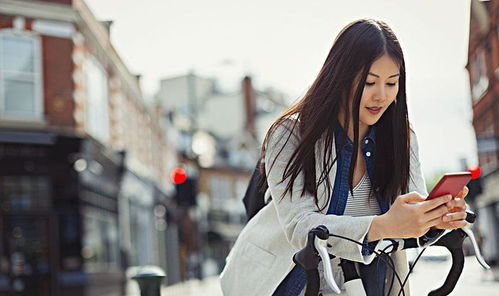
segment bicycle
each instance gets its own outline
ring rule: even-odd
[[[340,294],[341,290],[336,283],[333,277],[333,273],[330,260],[336,256],[328,254],[328,248],[327,239],[331,236],[348,240],[363,246],[363,244],[347,237],[331,234],[325,226],[321,225],[310,230],[308,234],[306,246],[301,250],[294,254],[293,261],[301,266],[305,269],[307,276],[307,282],[305,296],[314,296],[319,295],[320,282],[318,270],[319,261],[323,261],[325,281],[335,293]],[[484,269],[491,269],[485,261],[481,253],[473,233],[470,228],[465,227],[444,232],[431,246],[444,246],[450,251],[452,260],[452,265],[444,283],[441,287],[429,292],[428,296],[434,296],[449,295],[454,289],[463,270],[464,264],[464,258],[463,243],[465,238],[469,237],[472,242],[476,257],[478,261]],[[394,275],[388,293],[389,295],[393,285],[394,280],[396,277],[401,287],[398,295],[405,295],[404,287],[413,268],[426,248],[420,253],[410,268],[409,271],[403,282],[399,277],[394,268],[390,263],[391,258],[387,255],[400,250],[412,248],[418,248],[421,244],[421,238],[411,238],[407,239],[385,239],[380,242],[373,251],[378,256],[384,260],[387,265],[392,268]],[[365,296],[366,294],[360,277],[354,262],[343,259],[340,259],[340,266],[344,274],[345,286],[348,295],[355,296]],[[470,223],[474,223],[477,215],[467,210],[466,222]]]

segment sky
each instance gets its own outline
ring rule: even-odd
[[[336,36],[345,25],[358,18],[371,18],[384,21],[393,29],[401,44],[405,56],[409,118],[418,136],[420,158],[425,176],[430,179],[437,173],[462,171],[460,159],[465,157],[470,165],[477,162],[475,137],[471,122],[472,118],[469,79],[466,69],[469,29],[470,0],[422,0],[418,1],[384,0],[371,1],[301,0],[184,0],[180,1],[164,0],[86,0],[87,4],[99,20],[112,20],[111,41],[130,71],[142,75],[141,87],[148,98],[158,90],[160,79],[185,74],[190,71],[208,77],[216,77],[221,85],[227,89],[239,87],[242,76],[249,73],[258,89],[272,88],[284,92],[291,103],[303,95],[318,73]]]

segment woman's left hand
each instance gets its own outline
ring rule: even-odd
[[[466,212],[467,206],[464,199],[467,195],[469,191],[468,187],[465,186],[454,199],[452,199],[446,203],[447,208],[450,209],[448,213],[443,215],[439,224],[435,226],[435,228],[442,229],[454,229],[463,227],[467,225],[467,223],[465,220],[466,216]]]

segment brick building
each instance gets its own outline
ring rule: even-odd
[[[473,124],[477,140],[478,160],[482,170],[482,183],[483,191],[476,201],[480,217],[480,230],[483,236],[483,249],[486,259],[494,266],[499,267],[499,86],[497,82],[499,78],[499,32],[498,28],[499,8],[499,1],[484,1],[472,0],[471,6],[469,44],[467,69],[469,73],[473,113]]]
[[[173,187],[167,173],[176,165],[176,152],[166,136],[162,120],[145,105],[139,84],[139,76],[131,74],[110,43],[110,22],[98,22],[82,0],[23,1],[15,0],[0,0],[0,278],[0,295],[82,295],[124,295],[125,269],[135,266],[159,265],[175,278],[179,267],[167,259],[179,256],[175,244],[178,235],[170,219]]]

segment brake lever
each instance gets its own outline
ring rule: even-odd
[[[472,243],[477,261],[479,262],[484,269],[488,270],[491,268],[490,267],[486,262],[481,253],[481,251],[479,247],[473,232],[472,231],[469,227],[464,227],[460,229],[462,229],[470,239]],[[466,221],[470,223],[474,223],[477,217],[478,216],[474,213],[470,211],[466,211],[467,215],[466,217]]]
[[[327,240],[329,237],[329,231],[325,226],[321,225],[309,231],[306,246],[301,250],[296,253],[293,257],[294,262],[302,266],[307,274],[307,281],[308,281],[305,295],[317,295],[319,291],[319,276],[317,268],[320,260],[322,260],[325,272],[325,279],[327,283],[335,293],[340,294],[341,292],[333,277],[329,254],[327,250]]]
[[[491,268],[490,267],[486,262],[482,255],[479,247],[475,237],[471,229],[469,228],[462,228],[461,230],[465,232],[466,234],[470,239],[472,243],[474,250],[476,259],[484,269],[488,270]]]
[[[321,229],[323,232],[322,237],[319,235],[316,236],[314,242],[315,249],[317,250],[322,260],[325,274],[324,274],[326,282],[336,294],[340,294],[341,290],[336,283],[333,276],[331,263],[329,254],[327,250],[327,240],[329,237],[329,232],[326,227],[322,225],[318,227],[324,227]]]

